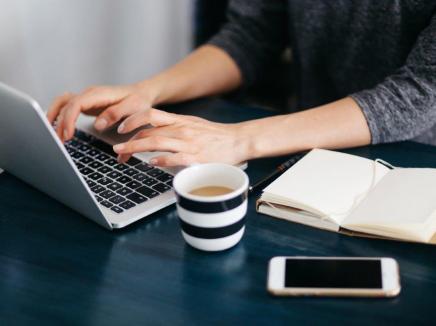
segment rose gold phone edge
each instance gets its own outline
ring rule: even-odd
[[[296,256],[278,256],[270,259],[268,266],[267,285],[267,290],[271,295],[280,296],[284,296],[299,297],[303,296],[326,297],[363,297],[372,298],[389,298],[397,296],[401,292],[401,288],[399,266],[395,259],[387,257],[318,257]],[[384,287],[377,289],[353,288],[354,289],[344,288],[289,288],[283,287],[279,289],[275,288],[270,288],[270,278],[272,262],[275,259],[317,259],[324,260],[322,259],[364,260],[378,260],[382,261],[384,259],[392,261],[394,263],[396,280],[396,287],[390,290],[385,290]],[[382,282],[384,281],[383,268],[381,272]]]

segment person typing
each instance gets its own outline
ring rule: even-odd
[[[171,153],[154,157],[149,163],[161,166],[174,166],[213,161],[235,164],[254,158],[295,153],[313,148],[342,148],[398,141],[418,137],[427,142],[436,142],[431,131],[436,122],[436,2],[428,0],[409,2],[354,1],[327,3],[320,1],[304,1],[232,0],[229,5],[227,16],[229,20],[209,42],[172,67],[148,79],[131,85],[90,87],[80,94],[66,93],[55,100],[48,113],[49,122],[57,121],[57,133],[63,141],[73,138],[75,122],[80,113],[96,115],[95,128],[102,131],[119,122],[118,133],[128,133],[143,125],[152,124],[154,128],[139,131],[129,141],[113,146],[120,162],[126,162],[133,153],[148,151],[163,151]],[[159,105],[224,93],[252,85],[262,78],[262,74],[288,45],[292,48],[299,112],[234,124],[221,124],[190,116],[172,114],[153,108]]]

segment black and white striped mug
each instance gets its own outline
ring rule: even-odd
[[[247,193],[249,182],[248,177],[245,172],[235,166],[218,163],[208,163],[191,166],[179,172],[175,177],[173,183],[177,199],[177,208],[183,237],[188,244],[198,249],[206,251],[221,251],[232,247],[240,241],[245,231],[245,217],[247,209]],[[214,186],[230,188],[231,192],[222,195],[212,196],[204,196],[192,194],[193,190],[210,186]]]

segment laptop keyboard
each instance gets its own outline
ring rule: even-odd
[[[82,131],[76,131],[73,139],[65,143],[65,147],[99,203],[105,207],[119,214],[162,194],[172,189],[172,184],[173,176],[160,169],[154,167],[133,157],[128,162],[121,164],[117,162],[117,155],[113,150],[111,145],[99,140],[91,135]]]

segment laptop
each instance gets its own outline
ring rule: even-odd
[[[172,188],[173,177],[177,171],[173,169],[157,168],[148,164],[149,159],[159,153],[143,153],[135,155],[125,164],[119,164],[116,159],[117,155],[112,151],[112,145],[124,141],[132,135],[120,136],[113,130],[100,134],[93,129],[94,118],[83,115],[79,118],[74,138],[64,144],[59,140],[53,128],[49,123],[38,103],[29,96],[0,82],[0,167],[29,184],[59,201],[100,225],[110,230],[124,227],[174,203],[176,198]]]

